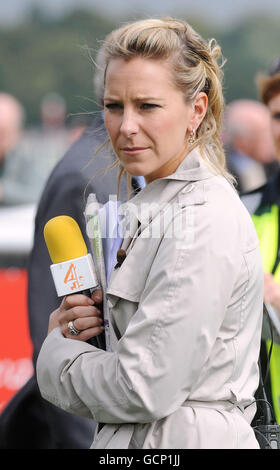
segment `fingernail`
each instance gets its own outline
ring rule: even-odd
[[[94,300],[97,302],[101,301],[102,297],[101,295],[96,293],[95,295],[94,293]]]

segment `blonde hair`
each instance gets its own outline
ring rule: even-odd
[[[223,64],[219,65],[218,60],[221,55],[221,50],[215,39],[206,42],[188,23],[181,20],[170,18],[162,19],[147,19],[128,24],[110,33],[105,40],[98,54],[98,63],[99,71],[96,75],[95,83],[98,87],[98,94],[101,95],[100,87],[104,86],[107,67],[111,59],[120,58],[128,60],[138,55],[148,59],[162,59],[170,61],[174,83],[183,93],[187,102],[191,102],[199,92],[205,92],[208,97],[208,105],[206,114],[196,132],[196,138],[190,149],[199,146],[202,152],[203,158],[214,167],[216,171],[229,179],[233,177],[226,171],[226,159],[220,136],[222,129],[223,114],[225,105],[222,88],[222,81],[223,77],[222,68]],[[123,167],[120,173],[124,173]]]

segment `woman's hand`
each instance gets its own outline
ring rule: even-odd
[[[53,312],[50,316],[48,334],[56,327],[60,326],[62,333],[65,337],[82,341],[86,341],[91,338],[100,334],[104,331],[103,322],[101,316],[101,312],[98,307],[102,302],[102,290],[97,290],[92,293],[92,299],[82,294],[76,294],[65,296],[59,308]],[[74,328],[80,333],[77,335],[71,335],[67,324],[72,321]]]

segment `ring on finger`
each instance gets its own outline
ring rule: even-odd
[[[73,335],[71,336],[75,336],[79,335],[80,331],[81,330],[77,330],[74,325],[73,321],[69,321],[67,325],[68,327],[69,334]]]

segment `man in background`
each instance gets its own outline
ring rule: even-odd
[[[50,161],[49,154],[44,159],[42,153],[42,148],[46,147],[40,138],[40,147],[36,148],[33,141],[28,137],[30,133],[24,127],[24,109],[17,99],[11,95],[6,93],[0,93],[0,205],[5,206],[12,206],[26,204],[37,204],[43,188],[51,169],[55,164]],[[65,151],[66,145],[63,146]]]
[[[226,150],[227,164],[229,170],[235,177],[238,184],[237,188],[240,194],[250,191],[264,184],[270,175],[278,165],[275,159],[272,137],[271,138],[269,112],[264,104],[253,100],[237,100],[232,102],[226,107],[225,118],[224,134],[223,138]]]
[[[20,138],[22,129],[24,116],[24,112],[22,107],[18,101],[12,96],[8,94],[4,93],[0,93],[0,177],[3,173],[4,168],[6,161],[7,155],[15,148]]]
[[[0,205],[18,204],[24,202],[30,202],[33,198],[33,188],[30,188],[28,179],[31,169],[26,157],[19,148],[19,144],[22,138],[24,121],[24,109],[17,99],[12,95],[5,93],[0,93]]]

